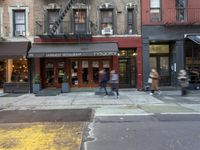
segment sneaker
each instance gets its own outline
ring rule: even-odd
[[[162,94],[161,93],[160,89],[158,92],[158,95]]]
[[[117,99],[120,98],[118,94]]]
[[[150,93],[150,95],[153,95],[153,93]]]

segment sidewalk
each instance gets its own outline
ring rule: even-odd
[[[200,113],[200,101],[199,99],[200,95],[200,91],[191,92],[187,97],[181,97],[178,90],[168,91],[163,91],[161,95],[150,96],[149,93],[137,91],[136,89],[131,89],[129,90],[120,90],[120,98],[118,99],[114,96],[100,96],[94,95],[94,92],[73,92],[62,94],[55,96],[36,96],[33,94],[25,94],[21,95],[11,94],[6,95],[0,92],[0,111],[13,110],[40,110],[63,109],[73,109],[92,108],[94,111],[96,116],[113,115],[111,116],[120,115],[149,115],[155,113],[192,113],[196,114]]]

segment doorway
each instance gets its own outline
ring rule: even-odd
[[[171,85],[170,70],[170,62],[169,45],[167,44],[160,45],[156,44],[157,45],[150,45],[150,69],[155,68],[158,72],[160,76],[160,79],[159,84],[162,86],[167,86]]]

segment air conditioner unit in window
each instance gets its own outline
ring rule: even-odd
[[[25,36],[25,32],[23,31],[15,31],[15,36]]]
[[[109,27],[102,29],[102,35],[112,35],[113,33],[113,29],[112,29]]]

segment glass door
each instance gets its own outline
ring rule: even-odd
[[[78,61],[71,61],[71,83],[73,87],[78,87],[78,83],[79,85],[78,80]]]
[[[151,56],[150,59],[150,69],[155,68],[158,72],[160,76],[160,82],[159,82],[161,86],[165,86],[170,85],[171,81],[170,80],[170,76],[169,71],[170,73],[169,62],[169,56]]]
[[[94,84],[98,84],[99,82],[99,61],[92,61],[92,72],[93,76],[92,74],[93,78],[93,82]]]
[[[89,61],[82,61],[82,86],[88,86],[89,82]]]
[[[54,73],[54,64],[52,63],[46,63],[45,66],[45,86],[48,87],[53,87],[54,85],[54,76],[55,78]]]

